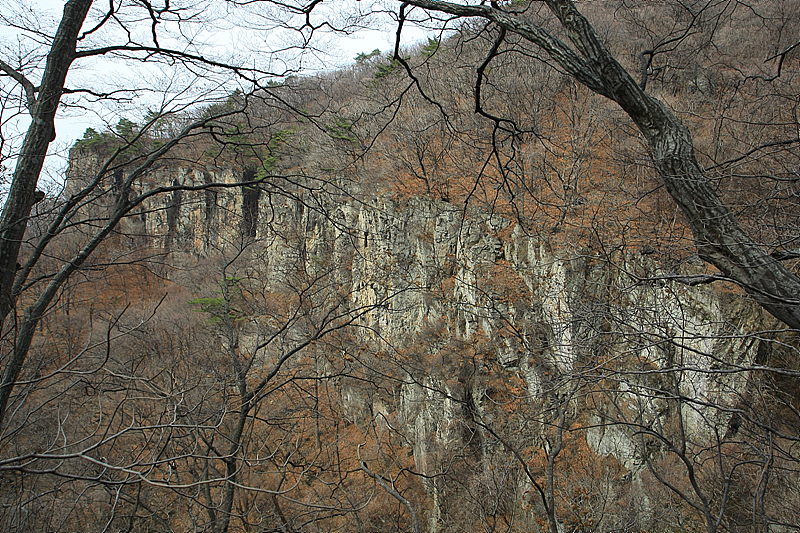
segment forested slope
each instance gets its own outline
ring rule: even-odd
[[[348,68],[315,76],[286,76],[252,92],[237,91],[210,105],[122,120],[105,130],[91,129],[71,150],[65,191],[35,204],[18,264],[18,315],[10,314],[3,331],[4,373],[17,352],[27,312],[44,302],[24,363],[0,419],[0,525],[9,530],[52,531],[685,531],[792,531],[800,524],[797,336],[763,306],[756,290],[707,262],[693,222],[675,201],[646,140],[613,100],[596,95],[523,38],[480,20],[464,19],[400,55],[366,51]],[[671,5],[582,2],[578,5],[621,64],[691,132],[695,155],[712,188],[756,245],[789,272],[797,272],[798,62],[793,52],[778,56],[788,35],[797,35],[796,2],[765,1],[754,4]],[[535,3],[511,2],[492,8],[561,35],[547,10]],[[42,299],[65,270],[71,270],[49,300]]]

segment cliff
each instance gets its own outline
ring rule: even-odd
[[[417,198],[403,200],[318,188],[314,184],[275,180],[256,185],[235,185],[249,178],[229,169],[162,168],[148,176],[151,181],[192,187],[214,183],[223,185],[197,192],[179,191],[147,201],[126,221],[122,232],[139,233],[152,248],[169,250],[180,272],[212,257],[243,257],[241,266],[225,275],[246,276],[273,291],[298,279],[327,279],[348,311],[359,314],[349,343],[367,353],[358,362],[373,372],[368,383],[343,376],[334,379],[343,416],[360,428],[376,427],[398,447],[413,455],[413,470],[422,480],[427,500],[414,503],[426,511],[428,530],[436,532],[456,520],[476,521],[456,502],[497,480],[500,464],[506,472],[499,489],[508,512],[530,528],[556,505],[561,525],[579,517],[538,490],[550,484],[567,493],[580,477],[605,476],[603,504],[629,506],[642,528],[664,529],[654,499],[660,497],[653,473],[685,476],[680,467],[667,466],[676,445],[703,451],[737,439],[743,408],[755,383],[747,369],[764,364],[765,341],[754,332],[777,329],[774,321],[732,287],[685,283],[706,272],[701,262],[690,257],[681,263],[663,264],[647,248],[607,250],[599,243],[564,242],[562,233],[528,234],[510,218],[437,200]],[[242,327],[238,350],[259,345],[259,323],[255,318]],[[595,487],[585,497],[589,509],[600,498]],[[460,472],[455,456],[471,471]]]

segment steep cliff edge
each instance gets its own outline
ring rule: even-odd
[[[373,354],[394,354],[390,371],[366,385],[343,377],[337,380],[344,415],[359,427],[380,426],[410,452],[430,500],[416,503],[427,510],[428,529],[434,532],[461,515],[457,500],[495,482],[500,463],[508,471],[499,490],[526,523],[533,524],[552,506],[561,525],[578,518],[544,490],[549,484],[568,493],[576,475],[607,475],[604,498],[635,507],[641,527],[655,527],[660,515],[652,506],[658,484],[652,479],[667,471],[666,461],[734,442],[753,377],[747,369],[765,364],[759,332],[777,329],[775,322],[731,287],[680,283],[704,270],[696,261],[667,266],[653,259],[647,249],[603,249],[602,244],[559,242],[563,234],[528,235],[512,219],[431,199],[396,200],[386,196],[366,197],[298,183],[235,185],[248,177],[227,169],[164,168],[150,175],[154,182],[180,185],[229,184],[196,192],[180,191],[145,202],[124,224],[122,231],[139,234],[149,247],[169,250],[181,271],[208,257],[246,255],[248,275],[268,287],[282,286],[298,270],[309,276],[331,275],[350,310],[361,309],[352,338]],[[243,327],[243,343],[256,343],[253,325]],[[581,466],[565,464],[586,453]],[[72,180],[80,180],[80,165],[75,165]]]

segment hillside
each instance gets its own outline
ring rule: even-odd
[[[13,291],[15,308],[3,325],[2,370],[8,376],[18,353],[27,350],[0,419],[0,525],[10,531],[310,531],[789,532],[800,525],[797,332],[781,317],[797,303],[742,280],[750,255],[729,270],[715,253],[717,220],[693,218],[691,202],[706,208],[702,195],[682,203],[651,141],[628,111],[578,80],[524,37],[478,19],[466,19],[400,55],[364,52],[350,68],[313,76],[291,76],[182,111],[127,118],[104,130],[92,129],[72,148],[64,193],[38,201],[25,233]],[[788,48],[797,32],[796,2],[767,1],[754,4],[671,5],[582,2],[578,5],[619,62],[685,127],[705,180],[755,248],[790,275],[797,275],[798,61],[794,52],[781,55],[780,73],[766,58]],[[491,7],[566,39],[562,26],[538,3],[510,2]]]

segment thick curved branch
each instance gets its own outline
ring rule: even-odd
[[[0,60],[0,69],[22,86],[26,95],[27,106],[30,112],[36,103],[36,95],[37,89],[27,77],[18,70],[15,69],[1,59]]]
[[[434,0],[409,0],[407,4],[428,10],[442,12],[461,17],[477,17],[489,20],[539,46],[553,58],[562,69],[595,92],[608,97],[606,90],[600,79],[583,58],[578,55],[567,45],[544,29],[524,22],[510,14],[484,5],[474,6],[467,6]]]
[[[699,256],[737,283],[771,314],[792,328],[800,329],[800,279],[752,241],[730,210],[721,200],[695,157],[693,141],[689,130],[667,108],[662,102],[647,94],[603,44],[588,21],[577,9],[571,0],[544,0],[548,7],[557,18],[580,55],[543,29],[486,6],[465,6],[433,0],[410,0],[407,4],[464,17],[478,17],[492,21],[508,31],[514,32],[545,50],[560,67],[591,90],[616,102],[631,118],[648,142],[652,157],[668,192],[680,207],[693,233]]]

